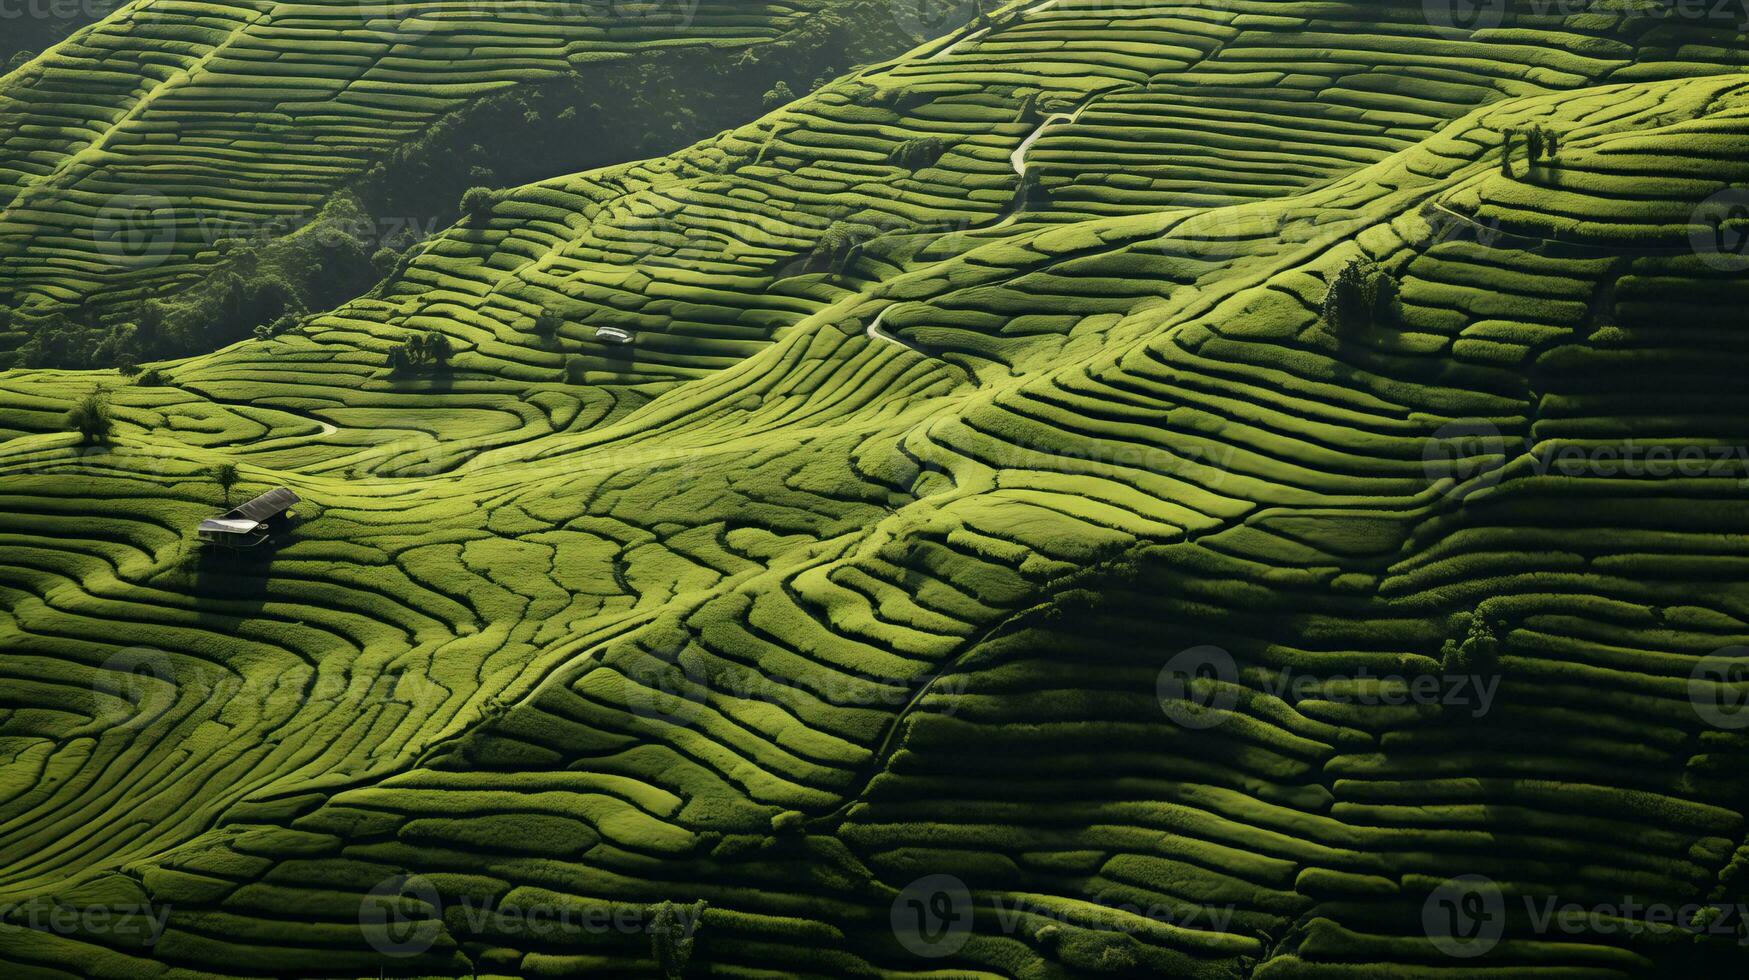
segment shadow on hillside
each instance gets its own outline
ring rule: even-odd
[[[183,569],[192,587],[197,621],[202,625],[216,628],[248,620],[258,615],[268,599],[274,564],[289,535],[288,529],[283,529],[271,539],[254,549],[235,550],[206,546],[195,546],[185,560]]]
[[[397,391],[407,393],[447,394],[453,389],[455,378],[455,370],[447,368],[443,370],[415,375],[391,375],[391,380]]]

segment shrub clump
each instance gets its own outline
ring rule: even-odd
[[[490,218],[498,202],[498,194],[488,187],[476,186],[470,188],[463,194],[460,204],[461,211],[469,222],[477,225],[483,223]]]
[[[1339,335],[1355,335],[1395,322],[1398,315],[1400,286],[1395,276],[1369,259],[1361,258],[1351,262],[1340,271],[1327,292],[1322,311],[1323,320]]]
[[[700,901],[689,906],[679,906],[669,901],[665,901],[652,908],[647,929],[651,944],[652,955],[666,980],[681,980],[691,959],[703,913],[708,906],[706,902]]]
[[[433,331],[422,335],[416,335],[403,344],[392,347],[388,353],[388,361],[392,374],[408,374],[427,366],[435,370],[444,370],[448,368],[453,349],[452,343],[446,335]]]
[[[906,141],[894,150],[890,156],[891,162],[898,166],[914,171],[932,166],[946,153],[947,145],[945,141],[937,137],[922,137]]]
[[[113,431],[113,420],[110,407],[108,389],[100,387],[88,392],[68,414],[67,427],[80,435],[81,445],[99,445],[107,442]]]

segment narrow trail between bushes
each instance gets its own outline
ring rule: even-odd
[[[882,328],[886,314],[891,307],[882,310],[868,326],[866,332],[869,338],[897,345],[925,357],[931,356],[914,345],[902,339],[885,332]]]

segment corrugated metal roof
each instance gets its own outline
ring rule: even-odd
[[[247,534],[253,532],[259,527],[259,523],[253,520],[224,518],[215,518],[202,521],[198,530],[203,533]]]
[[[263,522],[273,519],[300,502],[300,498],[290,490],[282,487],[271,490],[235,508],[225,516],[229,518],[237,518]]]

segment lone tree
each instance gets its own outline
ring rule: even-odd
[[[665,980],[681,980],[692,957],[697,931],[707,903],[702,901],[690,906],[678,906],[668,900],[653,907],[648,924],[652,953]]]
[[[113,428],[108,389],[99,387],[87,393],[70,412],[67,421],[68,427],[80,434],[82,444],[97,445],[107,442]]]
[[[482,186],[477,186],[466,190],[461,201],[461,209],[464,215],[471,223],[479,224],[489,219],[497,203],[497,194],[490,189]]]
[[[1501,174],[1509,178],[1513,176],[1512,157],[1515,150],[1518,134],[1517,130],[1507,130],[1504,135],[1501,162]]]
[[[223,491],[226,507],[230,506],[232,488],[240,481],[240,473],[234,463],[226,462],[216,467],[213,472],[213,478]]]

